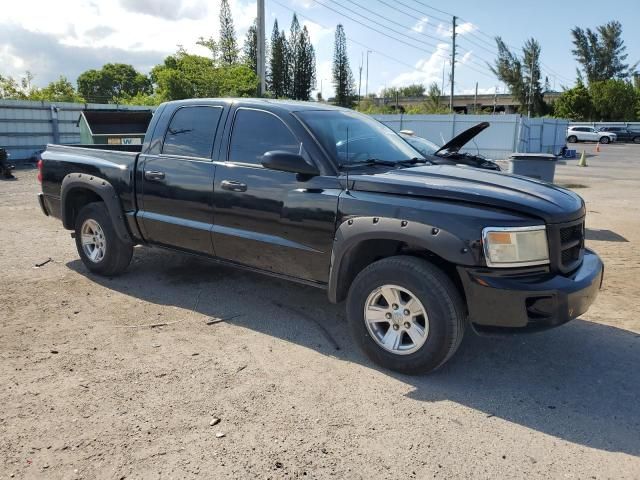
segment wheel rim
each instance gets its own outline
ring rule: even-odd
[[[371,292],[365,303],[364,312],[364,320],[369,333],[376,343],[386,351],[399,355],[407,355],[415,352],[423,346],[427,339],[429,331],[429,323],[426,311],[419,299],[408,289],[394,285],[384,285]]]
[[[81,244],[84,252],[88,259],[94,263],[99,263],[104,257],[106,253],[107,242],[102,228],[99,223],[92,219],[88,219],[82,224],[81,231]]]

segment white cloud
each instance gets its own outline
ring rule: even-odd
[[[467,22],[456,25],[456,35],[465,35],[478,29],[477,27],[470,22]],[[451,38],[452,34],[452,26],[441,23],[439,23],[436,28],[437,35],[443,38]]]
[[[428,23],[429,19],[428,17],[423,17],[410,29],[413,31],[418,33],[422,33]]]
[[[319,43],[326,37],[333,34],[333,29],[326,28],[314,22],[307,20],[302,21],[302,26],[306,26],[310,36],[313,47],[317,50]]]
[[[485,88],[478,88],[478,93],[479,95],[484,94],[492,94],[496,93],[496,87],[489,87]],[[475,94],[475,88],[465,88],[467,89],[462,89],[459,93],[466,95],[471,95]]]
[[[299,7],[309,10],[307,9],[312,9],[318,6],[313,0],[292,0],[291,2],[293,7]]]
[[[96,66],[94,61],[100,61],[102,51],[110,54],[108,61],[105,53],[103,62],[114,61],[132,64],[141,70],[148,69],[150,60],[176,52],[177,45],[182,45],[190,52],[207,55],[205,51],[196,46],[198,37],[218,37],[220,0],[65,0],[63,9],[58,2],[47,0],[23,0],[3,6],[0,22],[0,60],[4,74],[19,77],[26,68],[38,73],[34,81],[39,86],[64,75],[74,82],[76,73]],[[242,45],[246,31],[256,16],[256,0],[229,0],[239,45]],[[27,38],[38,39],[40,51],[35,52],[25,44]],[[50,51],[66,59],[62,63],[51,62],[48,55]],[[10,30],[20,38],[9,35]],[[30,57],[25,55],[27,51],[32,52]]]
[[[415,65],[415,70],[410,71],[399,74],[391,81],[390,86],[394,86],[398,87],[416,83],[420,83],[428,87],[431,83],[436,82],[440,87],[442,80],[443,65],[444,67],[446,62],[448,66],[447,58],[449,54],[450,46],[445,43],[439,43],[436,50],[429,57],[419,60]]]
[[[206,15],[207,9],[207,3],[203,0],[120,0],[121,6],[127,11],[163,18],[169,20],[176,20],[184,18],[191,19],[196,19]]]
[[[325,100],[333,96],[334,94],[334,88],[332,82],[332,60],[326,60],[328,61],[318,62],[316,70],[316,91],[320,91],[322,87],[322,95]]]

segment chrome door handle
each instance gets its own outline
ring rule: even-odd
[[[145,171],[144,176],[146,180],[156,181],[158,180],[162,180],[166,177],[164,172],[156,171]]]
[[[245,192],[247,189],[247,185],[243,183],[235,181],[225,180],[223,180],[220,185],[222,189],[231,191],[236,192]]]

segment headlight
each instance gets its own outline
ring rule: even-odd
[[[484,251],[488,267],[516,267],[549,264],[549,256],[546,232],[546,226],[519,227],[490,227],[484,228],[482,234]]]

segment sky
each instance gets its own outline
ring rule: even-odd
[[[418,83],[428,85],[435,82],[449,91],[452,15],[458,16],[455,94],[472,93],[477,83],[479,93],[505,92],[506,88],[490,71],[486,63],[495,60],[495,36],[499,35],[518,53],[526,38],[535,37],[542,46],[543,73],[556,91],[573,85],[576,77],[576,62],[573,56],[570,29],[575,26],[592,28],[611,20],[621,21],[630,64],[640,61],[640,36],[637,32],[640,16],[637,0],[618,0],[613,8],[604,8],[601,1],[587,0],[575,1],[539,0],[535,2],[454,0],[266,0],[266,38],[270,38],[274,20],[288,32],[294,10],[308,28],[317,56],[317,87],[326,99],[333,95],[331,71],[335,25],[343,23],[348,42],[348,52],[356,85],[364,96],[366,91],[379,93],[383,88]],[[198,37],[218,36],[219,0],[67,0],[56,2],[49,0],[22,0],[4,3],[0,20],[0,75],[18,78],[28,69],[35,76],[34,83],[41,87],[63,75],[74,82],[81,72],[111,62],[130,63],[145,74],[181,45],[190,52],[207,56],[207,51],[196,44]],[[230,4],[240,45],[256,14],[256,0],[231,0]]]

